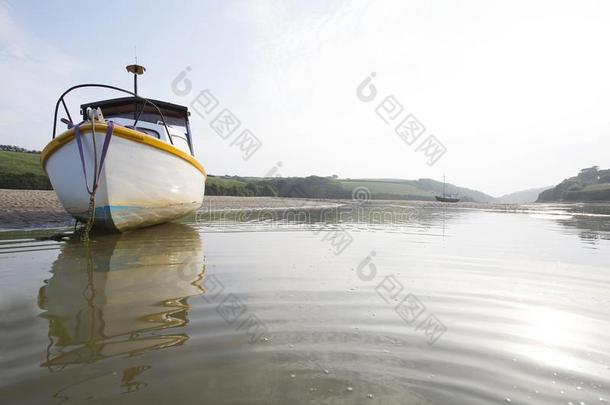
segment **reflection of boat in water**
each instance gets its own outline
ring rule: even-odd
[[[130,233],[101,236],[88,246],[70,241],[63,246],[61,253],[53,265],[53,275],[39,291],[39,307],[45,311],[41,316],[49,320],[49,336],[52,341],[47,352],[47,359],[41,366],[50,367],[93,362],[114,356],[136,354],[141,352],[183,344],[189,337],[184,333],[163,334],[158,331],[183,326],[187,322],[188,298],[203,292],[199,284],[204,274],[204,258],[201,242],[197,231],[185,225],[167,224],[162,226]]]

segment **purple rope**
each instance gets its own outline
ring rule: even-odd
[[[114,124],[112,121],[110,121],[107,130],[103,145],[101,154],[99,171],[98,176],[98,181],[99,183],[99,178],[101,174],[103,166],[109,147],[111,138],[113,134]],[[97,189],[97,185],[96,183],[96,187]]]
[[[75,131],[75,135],[79,152],[81,163],[82,168],[86,187],[89,194],[92,194],[92,192],[89,188],[87,180],[87,175],[85,162],[82,142],[80,128],[80,124],[78,124],[74,127]]]
[[[113,122],[109,122],[101,153],[99,168],[97,173],[94,173],[94,180],[93,189],[91,190],[88,185],[87,178],[87,174],[85,162],[83,149],[82,136],[80,130],[80,125],[77,125],[74,127],[75,131],[75,135],[79,152],[86,187],[89,194],[93,195],[97,189],[99,181],[105,160],[109,147],[111,138],[113,134],[114,124]]]

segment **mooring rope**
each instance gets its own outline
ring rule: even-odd
[[[96,189],[92,192],[94,193],[90,194],[90,198],[88,210],[88,217],[84,227],[81,234],[81,240],[85,242],[89,242],[89,234],[93,226],[95,219],[95,197]]]
[[[95,122],[93,118],[91,119],[92,127],[94,168],[92,187],[90,188],[88,183],[86,166],[84,157],[82,137],[80,130],[80,124],[74,127],[76,139],[80,157],[86,189],[90,197],[88,210],[87,221],[81,235],[81,241],[88,242],[89,240],[89,234],[94,224],[95,218],[95,199],[103,166],[109,146],[111,137],[113,136],[114,122],[109,122],[100,157],[99,166],[97,159],[97,149],[95,139]]]

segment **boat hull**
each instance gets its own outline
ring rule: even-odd
[[[459,198],[455,198],[445,197],[435,196],[436,201],[443,202],[452,203],[456,203],[460,201],[460,199]]]
[[[95,200],[94,226],[121,231],[167,222],[189,214],[201,206],[204,195],[206,175],[201,165],[190,156],[168,144],[127,128],[116,125],[100,175]],[[84,222],[88,219],[90,197],[86,185],[92,190],[95,165],[93,139],[95,135],[97,162],[101,161],[101,151],[107,126],[96,122],[94,136],[93,125],[84,125],[81,130],[83,147],[83,153],[87,175],[85,180],[77,144],[72,130],[66,132],[50,143],[42,154],[43,166],[62,205],[75,218]]]

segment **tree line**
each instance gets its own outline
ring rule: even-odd
[[[209,175],[206,187],[206,195],[237,196],[259,196],[282,197],[305,198],[351,198],[351,191],[346,190],[342,187],[340,182],[332,178],[316,176],[301,177],[273,178],[244,178],[236,176],[230,176],[218,177]]]
[[[29,150],[24,148],[12,145],[0,145],[0,151],[21,152],[23,153],[27,153],[38,154],[42,152],[34,150]]]

